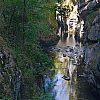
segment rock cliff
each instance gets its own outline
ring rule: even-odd
[[[80,14],[85,23],[84,26],[84,35],[83,37],[84,43],[83,43],[85,48],[84,53],[84,58],[85,68],[84,66],[86,76],[85,77],[85,78],[87,82],[91,88],[91,92],[93,92],[97,98],[97,96],[100,96],[100,7],[99,9],[100,1],[98,0],[89,0],[86,2],[80,2]]]

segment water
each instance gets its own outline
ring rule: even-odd
[[[57,45],[53,48],[52,49],[56,56],[55,57],[55,62],[54,60],[55,66],[55,75],[53,79],[53,82],[51,82],[55,85],[54,86],[52,90],[52,94],[53,94],[55,100],[77,100],[76,90],[77,78],[77,68],[80,64],[80,58],[82,54],[83,56],[83,51],[81,47],[81,43],[79,43],[78,39],[76,43],[75,37],[76,27],[79,31],[78,32],[78,37],[79,35],[81,39],[81,28],[82,30],[81,26],[83,27],[79,22],[79,26],[77,23],[78,23],[78,13],[77,6],[78,8],[77,4],[76,7],[75,5],[72,12],[71,12],[69,17],[65,20],[64,20],[63,16],[59,15],[60,14],[59,9],[57,14],[56,12],[56,18],[60,18],[60,20],[59,19],[55,19],[60,21],[57,21],[60,22],[60,26],[58,24],[58,28],[57,32],[60,37],[61,37]],[[65,25],[66,26],[67,24],[68,28],[66,32],[66,30],[63,26]],[[65,38],[64,33],[66,33],[66,37]],[[61,24],[62,22],[64,25]]]
[[[54,79],[55,85],[53,91],[53,92],[55,96],[55,100],[77,100],[76,91],[76,82],[77,74],[76,65],[73,64],[74,61],[76,64],[77,60],[74,58],[79,54],[80,50],[77,51],[79,51],[76,56],[75,53],[78,48],[74,45],[76,45],[76,43],[73,35],[70,39],[69,37],[65,40],[67,41],[64,41],[60,39],[54,50],[56,54],[56,57],[55,57],[57,61],[60,64],[55,64],[56,68],[55,66],[55,73],[56,71]],[[62,78],[64,75],[68,77],[70,77],[70,80],[69,81]],[[63,57],[64,54],[67,57]],[[72,60],[70,59],[73,58]],[[74,49],[76,48],[76,50]]]
[[[78,20],[77,15],[77,8],[75,8],[72,13],[71,12],[70,18],[67,19],[68,31],[67,31],[68,33],[66,39],[64,36],[64,32],[61,31],[61,27],[59,28],[58,35],[61,37],[58,43],[53,50],[55,53],[56,54],[55,59],[56,59],[55,64],[55,74],[54,81],[52,81],[56,84],[55,85],[53,89],[53,93],[55,100],[77,100],[76,92],[77,76],[77,67],[79,64],[80,57],[83,53],[83,51],[81,47],[81,43],[77,42],[76,41],[74,37],[75,37],[75,30],[77,27],[76,23],[77,23]],[[70,27],[70,24],[73,25],[71,29]],[[66,80],[67,77],[70,80]],[[74,19],[74,20],[72,23],[71,19],[72,20]],[[75,12],[76,9],[76,14]],[[74,18],[72,17],[74,16]],[[79,32],[78,34],[80,34]]]

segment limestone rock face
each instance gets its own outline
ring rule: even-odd
[[[100,13],[99,13],[94,20],[90,29],[90,31],[88,37],[90,40],[96,40],[100,39]]]

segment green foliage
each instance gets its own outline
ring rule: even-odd
[[[7,44],[10,49],[12,54],[16,59],[17,63],[16,63],[19,68],[21,69],[22,75],[22,80],[23,84],[25,84],[23,92],[23,96],[24,94],[28,99],[33,97],[34,95],[36,98],[40,95],[39,94],[43,94],[43,95],[41,95],[43,98],[50,98],[46,95],[45,94],[44,96],[43,91],[39,92],[40,88],[42,88],[38,86],[38,82],[36,82],[35,76],[39,75],[43,76],[45,74],[51,69],[53,65],[53,61],[52,60],[42,49],[39,45],[38,40],[39,36],[43,35],[48,37],[50,34],[54,34],[54,30],[56,27],[56,23],[54,19],[54,6],[55,1],[53,0],[2,0],[0,3],[3,6],[0,6],[1,10],[0,21],[2,21],[2,23],[0,27],[0,35],[4,38],[7,43]],[[39,91],[36,95],[35,92],[37,91]],[[31,92],[31,96],[30,94]]]
[[[48,93],[44,94],[43,93],[39,100],[54,100],[54,98]]]
[[[1,100],[12,100],[11,97],[2,97],[2,99],[0,99]]]

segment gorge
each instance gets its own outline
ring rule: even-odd
[[[17,0],[1,0],[0,3],[0,62],[0,100],[99,100],[100,96],[100,1],[98,0],[21,0],[23,1]]]

